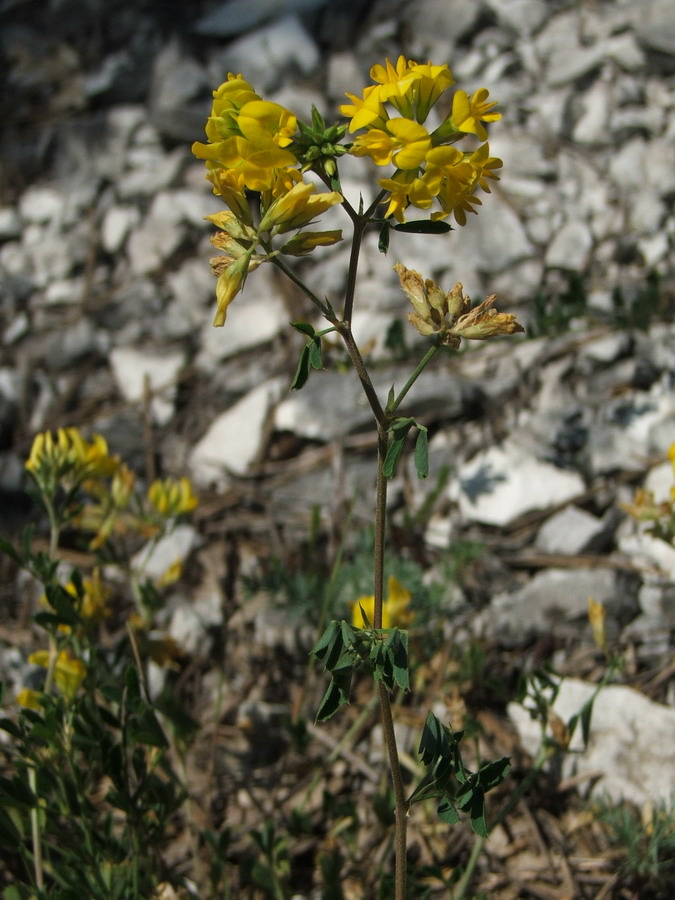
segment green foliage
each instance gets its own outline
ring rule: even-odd
[[[418,802],[433,797],[441,800],[436,808],[440,819],[448,824],[455,825],[461,820],[460,811],[468,815],[474,832],[482,837],[488,837],[488,830],[485,805],[485,794],[503,782],[510,770],[510,759],[505,757],[482,765],[476,773],[471,771],[463,764],[460,746],[464,733],[460,731],[456,732],[441,722],[433,713],[428,712],[419,747],[422,762],[427,768],[427,774],[410,797],[409,803]]]
[[[672,896],[672,887],[675,880],[675,812],[672,806],[661,802],[651,809],[648,816],[641,816],[634,806],[626,802],[614,805],[607,800],[600,800],[595,811],[596,819],[601,823],[615,854],[614,859],[619,882],[617,889],[630,890],[636,896],[650,900],[664,900]]]
[[[308,323],[296,322],[291,325],[298,331],[309,338],[302,350],[295,374],[290,386],[292,390],[300,390],[307,382],[311,369],[318,370],[324,370],[321,353],[321,334],[316,332],[314,328]]]
[[[330,672],[331,680],[317,712],[316,721],[321,723],[332,717],[343,704],[348,702],[353,674],[357,669],[366,668],[377,682],[382,682],[389,691],[397,687],[405,691],[409,690],[408,653],[408,633],[399,629],[358,629],[343,620],[331,622],[312,650],[312,654],[324,664],[324,670]]]
[[[406,417],[395,418],[390,427],[391,438],[384,463],[383,471],[386,478],[390,478],[394,476],[408,433],[414,425],[418,432],[415,447],[415,465],[417,474],[420,479],[425,479],[428,475],[429,468],[428,459],[428,431],[426,427],[416,422],[414,418]]]

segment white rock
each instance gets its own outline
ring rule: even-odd
[[[172,38],[156,55],[153,63],[152,86],[152,105],[159,110],[165,108],[172,109],[182,106],[197,96],[202,89],[208,86],[208,80],[205,71],[194,58],[182,54],[180,44],[176,38]]]
[[[540,635],[549,634],[564,624],[587,616],[588,598],[592,596],[599,602],[611,602],[616,592],[616,574],[610,569],[565,569],[549,568],[539,572],[518,591],[498,593],[478,619],[478,628],[490,637],[499,637],[500,641],[520,643],[527,642]]]
[[[63,305],[80,305],[85,294],[85,278],[82,276],[75,277],[61,281],[53,281],[48,285],[44,295],[46,304]]]
[[[179,247],[185,236],[185,228],[162,219],[148,216],[140,228],[132,232],[128,239],[127,248],[131,269],[134,274],[141,276],[158,271],[171,254]]]
[[[214,327],[211,322],[215,313],[215,280],[212,278],[213,308],[204,318],[201,340],[201,352],[198,358],[198,364],[207,368],[242,351],[267,343],[284,330],[289,328],[290,317],[281,297],[272,273],[263,266],[249,275],[242,294],[229,305],[225,327]]]
[[[587,265],[593,242],[589,227],[583,222],[578,220],[570,220],[564,224],[554,237],[546,252],[546,264],[551,267],[574,271],[582,271]]]
[[[634,22],[638,39],[646,46],[667,54],[675,55],[675,8],[670,0],[647,0],[634,9]]]
[[[539,30],[550,14],[550,6],[543,0],[487,0],[488,4],[497,17],[499,22],[512,28],[520,35],[527,37]]]
[[[195,483],[200,486],[215,484],[222,485],[227,482],[227,472],[244,475],[261,450],[262,442],[273,407],[288,387],[287,379],[278,376],[262,383],[214,420],[203,437],[196,444],[190,456],[189,467]]]
[[[278,86],[280,74],[293,67],[308,76],[319,65],[319,51],[314,41],[296,15],[288,15],[232,42],[217,58],[216,66],[211,65],[209,69],[214,85],[223,80],[223,72],[242,72],[250,83],[254,84],[257,90],[268,91]]]
[[[186,150],[180,147],[171,152],[166,154],[161,151],[161,147],[156,148],[152,147],[145,148],[141,147],[136,152],[134,157],[128,156],[132,164],[130,170],[121,175],[116,184],[116,190],[121,200],[129,200],[139,197],[147,197],[156,195],[159,191],[169,187],[175,180],[186,156]]]
[[[31,186],[24,191],[19,202],[19,213],[24,223],[37,224],[45,224],[59,220],[64,208],[64,196],[55,188],[44,186]]]
[[[603,521],[576,506],[570,505],[548,519],[540,529],[535,540],[535,544],[538,549],[546,553],[573,555],[583,553],[606,531]]]
[[[106,211],[101,226],[101,242],[104,250],[112,254],[117,253],[121,248],[130,232],[139,224],[141,216],[137,206],[125,205],[112,206]]]
[[[156,542],[151,541],[132,558],[132,566],[135,571],[154,580],[159,580],[175,562],[183,563],[198,543],[199,537],[197,530],[189,524],[179,524],[168,534]]]
[[[160,354],[133,347],[115,347],[110,354],[110,361],[116,383],[125,399],[133,403],[144,402],[146,379],[150,390],[154,395],[151,401],[151,408],[154,421],[161,425],[167,424],[173,416],[176,387],[176,379],[184,363],[184,356],[182,352],[169,352]]]
[[[611,141],[609,128],[610,112],[613,105],[612,86],[606,81],[598,80],[579,98],[582,110],[581,114],[574,127],[573,132],[574,140],[581,143],[600,144],[607,144]]]
[[[606,793],[614,803],[624,799],[641,806],[647,802],[663,802],[669,805],[675,792],[675,769],[672,765],[672,747],[675,742],[675,710],[655,703],[628,687],[610,685],[600,691],[593,704],[588,748],[584,749],[580,726],[578,722],[568,753],[562,759],[562,777],[603,775],[594,785],[596,793]],[[564,679],[552,708],[565,723],[578,714],[594,694],[596,686],[575,679]],[[539,723],[520,705],[513,703],[507,709],[518,730],[524,745],[532,757],[537,754],[541,737]]]
[[[16,210],[12,207],[0,207],[0,240],[10,240],[18,237],[21,232],[21,222]]]
[[[518,262],[536,255],[520,220],[511,207],[495,193],[481,196],[483,203],[477,216],[469,216],[466,228],[459,227],[450,236],[448,243],[448,256],[453,265],[455,260],[461,261],[461,265],[456,268],[457,278],[464,283],[461,267],[468,261],[480,271],[492,273],[499,272]]]
[[[675,581],[675,548],[665,541],[648,534],[643,530],[636,530],[629,534],[619,535],[618,546],[619,550],[633,560],[644,565],[658,568],[662,574]]]
[[[518,444],[507,441],[500,447],[493,447],[479,453],[472,459],[459,467],[457,478],[451,486],[451,496],[459,501],[461,512],[467,519],[493,525],[505,525],[527,512],[567,502],[583,492],[585,488],[584,482],[577,473],[559,469],[524,452]]]
[[[149,211],[149,218],[156,220],[162,220],[174,224],[185,223],[213,231],[213,225],[205,221],[204,217],[223,210],[222,201],[213,195],[212,191],[200,190],[177,189],[169,191],[162,191],[154,198]]]

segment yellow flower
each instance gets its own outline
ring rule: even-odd
[[[183,565],[182,560],[178,559],[173,562],[157,581],[156,584],[157,588],[161,588],[166,587],[176,582],[181,578],[183,571]]]
[[[487,193],[491,192],[490,185],[488,179],[495,180],[499,180],[499,176],[493,170],[502,168],[503,164],[502,160],[496,157],[490,157],[489,152],[489,144],[486,142],[480,146],[477,150],[472,153],[467,155],[466,159],[475,171],[479,186]]]
[[[297,158],[288,148],[298,127],[296,117],[279,104],[262,100],[243,79],[230,73],[228,80],[215,92],[212,114],[207,123],[206,132],[209,143],[195,142],[192,148],[194,155],[206,161],[209,174],[217,193],[221,193],[229,204],[227,195],[233,192],[231,209],[236,213],[243,210],[239,189],[247,188],[257,191],[268,189],[273,182],[275,169],[297,165]],[[235,185],[211,175],[220,168],[237,172],[239,185]]]
[[[378,128],[383,128],[389,116],[380,97],[379,87],[373,85],[364,88],[362,98],[350,93],[345,94],[353,103],[340,106],[339,110],[346,117],[352,119],[348,131],[353,132],[365,127]]]
[[[330,246],[342,240],[342,230],[334,230],[330,231],[310,232],[299,232],[279,249],[282,254],[294,256],[304,256],[311,252],[318,246]]]
[[[237,118],[237,124],[241,134],[255,145],[266,146],[270,140],[279,147],[284,148],[292,143],[293,136],[297,129],[297,121],[296,116],[280,105],[272,102],[260,100],[255,100],[245,104],[241,109]]]
[[[217,310],[212,324],[217,327],[223,326],[226,320],[227,310],[231,302],[243,288],[247,274],[249,270],[249,265],[253,251],[251,249],[229,263],[223,271],[218,274],[216,285]]]
[[[24,688],[16,695],[16,702],[23,707],[39,711],[43,708],[39,700],[43,695],[43,693],[29,688]]]
[[[61,650],[57,657],[54,669],[54,683],[67,701],[73,700],[87,674],[87,669],[82,661],[73,657],[68,650]],[[49,669],[50,654],[48,650],[33,652],[28,659],[29,663]]]
[[[383,601],[382,628],[403,627],[408,627],[414,619],[414,612],[409,608],[412,597],[411,592],[404,587],[400,583],[394,576],[389,576],[388,581],[388,587],[387,594]],[[352,624],[359,629],[365,627],[361,608],[365,612],[371,627],[373,626],[375,596],[361,596],[352,606]]]
[[[591,627],[594,640],[598,647],[604,652],[606,648],[605,617],[605,608],[603,603],[595,600],[591,595],[588,599],[588,616]]]
[[[102,582],[100,569],[95,568],[91,579],[84,579],[82,583],[82,591],[81,596],[73,581],[69,581],[63,589],[73,598],[74,605],[82,619],[87,623],[96,624],[111,615],[108,606],[111,594],[110,588]],[[63,633],[70,633],[72,629],[66,625],[60,625],[58,630]],[[42,605],[47,606],[48,602],[46,594],[39,599]]]
[[[277,233],[283,233],[307,224],[330,207],[343,201],[342,195],[335,191],[317,194],[315,185],[301,182],[295,184],[292,188],[275,199],[266,211],[259,226],[261,232],[273,230]]]
[[[483,142],[487,139],[487,133],[482,123],[501,120],[501,113],[489,112],[497,105],[496,101],[486,102],[490,92],[485,88],[480,88],[471,98],[463,90],[459,90],[454,94],[451,118],[452,125],[459,131],[465,133],[473,133]]]
[[[199,503],[193,491],[190,480],[184,476],[178,479],[169,478],[162,480],[156,479],[148,488],[148,499],[150,503],[159,514],[166,517],[177,516],[192,511]]]
[[[387,58],[384,65],[376,64],[370,70],[371,78],[377,83],[364,88],[361,99],[352,94],[346,94],[353,103],[340,106],[340,113],[351,119],[350,132],[362,128],[384,128],[388,115],[384,104],[389,103],[404,117],[421,124],[425,121],[430,110],[440,96],[453,82],[452,74],[446,65],[419,64],[400,55],[394,66]]]
[[[431,137],[425,128],[412,120],[404,118],[395,118],[387,121],[383,129],[371,129],[356,138],[352,148],[352,154],[356,156],[369,155],[377,165],[387,165],[392,161],[400,170],[418,169],[424,162],[427,154],[431,148]]]

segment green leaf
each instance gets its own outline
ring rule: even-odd
[[[448,730],[433,713],[429,710],[424,726],[418,751],[424,765],[430,765],[440,758],[451,758],[453,754],[448,735]]]
[[[438,220],[414,220],[408,222],[391,224],[391,227],[396,231],[404,233],[429,234],[444,234],[454,229],[448,223]]]
[[[349,702],[352,673],[352,667],[343,669],[333,671],[330,683],[317,712],[315,721],[318,723],[324,722],[333,716],[342,705]]]
[[[22,843],[21,835],[12,819],[4,810],[0,808],[0,846],[4,847],[11,852],[17,853],[20,850]]]
[[[458,812],[455,808],[450,799],[445,797],[437,807],[437,813],[440,819],[447,824],[454,825],[458,824],[460,821],[460,816]]]
[[[141,713],[131,717],[128,723],[128,733],[130,741],[140,744],[145,744],[163,749],[168,748],[168,741],[154,712],[150,707],[146,707]]]
[[[0,536],[0,552],[11,558],[17,565],[22,566],[24,562],[18,552],[11,543],[10,543]]]
[[[390,224],[386,220],[382,225],[380,230],[378,242],[378,248],[379,252],[386,255],[388,251],[390,242]]]
[[[319,335],[314,335],[308,345],[309,362],[313,369],[318,370],[324,370],[321,353],[321,340]]]
[[[468,810],[473,831],[479,836],[484,838],[488,838],[489,834],[486,817],[484,792],[480,789],[476,789],[472,797],[470,806]]]
[[[477,774],[477,780],[484,792],[488,792],[502,783],[509,773],[511,768],[511,762],[509,757],[503,757],[499,759],[483,765]]]
[[[299,321],[290,323],[292,327],[301,333],[312,338],[316,334],[314,327],[309,323]]]
[[[408,640],[408,632],[396,628],[391,631],[384,645],[394,682],[403,690],[407,692],[409,688]]]
[[[307,381],[309,376],[309,368],[310,364],[309,359],[309,345],[305,345],[302,350],[296,371],[290,386],[290,390],[299,390],[303,388]]]
[[[423,479],[427,478],[429,469],[428,448],[428,429],[424,426],[417,424],[418,432],[415,447],[415,465],[418,478]]]
[[[408,433],[410,429],[415,423],[414,419],[408,417],[396,419],[390,428],[392,438],[388,447],[383,467],[383,474],[388,478],[392,477],[396,470],[405,442]]]
[[[16,775],[10,779],[0,775],[0,805],[24,811],[28,810],[35,806],[37,802],[35,795],[31,789],[27,785],[22,782],[19,776]]]
[[[336,633],[340,631],[340,621],[332,620],[329,624],[312,649],[310,653],[319,659],[324,659],[328,653],[330,647],[335,639]]]

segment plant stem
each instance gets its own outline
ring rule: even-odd
[[[403,400],[419,376],[438,350],[440,345],[435,342],[427,351],[410,376],[401,391],[396,398],[390,408],[387,408],[387,412],[391,414],[395,413]]]
[[[385,686],[380,681],[378,688],[384,739],[389,761],[395,800],[395,900],[405,900],[407,867],[406,863],[407,821],[408,806],[406,801],[394,728],[390,697]],[[376,630],[382,627],[384,576],[384,555],[386,528],[387,479],[384,473],[384,463],[387,455],[388,433],[381,424],[378,424],[378,444],[374,543],[374,619],[373,626]]]
[[[31,808],[30,815],[31,830],[33,853],[34,871],[36,886],[40,891],[44,886],[44,881],[41,838],[39,820],[39,810],[37,805]],[[31,765],[28,769],[28,777],[30,789],[37,798],[37,786],[36,769]]]
[[[270,257],[270,261],[292,281],[310,300],[319,310],[326,319],[333,324],[331,316],[328,308],[304,282],[295,273],[279,256]]]

